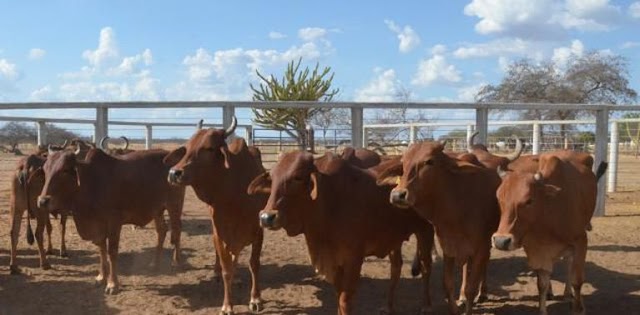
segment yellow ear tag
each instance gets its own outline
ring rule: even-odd
[[[396,185],[399,185],[401,180],[401,178],[402,177],[398,176],[396,178]]]

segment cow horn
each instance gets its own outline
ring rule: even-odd
[[[124,136],[119,137],[124,140],[122,141],[126,142],[125,143],[122,149],[123,150],[127,150],[129,146],[129,142],[128,138],[127,138]]]
[[[69,140],[67,139],[66,138],[61,147],[61,148],[65,149],[69,144]]]
[[[522,153],[524,149],[524,147],[521,141],[516,135],[512,136],[516,141],[515,152],[514,152],[506,157],[511,161],[513,161],[517,159]]]
[[[197,125],[197,130],[201,130],[203,126],[203,121],[205,120],[201,119],[197,124],[196,127]]]
[[[50,143],[47,147],[48,151],[48,154],[51,155],[55,152],[55,151],[52,145]]]
[[[99,147],[101,150],[105,151],[108,149],[105,146],[105,145],[110,137],[108,136],[104,136],[106,137],[103,137],[99,143]]]
[[[443,140],[440,140],[439,142],[441,146],[445,147],[447,143],[447,139]]]
[[[76,149],[74,152],[75,155],[79,155],[81,151],[81,147],[82,146],[78,145],[77,144]]]
[[[497,170],[498,175],[502,178],[504,178],[507,174],[508,173],[504,170],[503,170],[501,165],[498,165]]]
[[[540,172],[536,172],[534,175],[534,180],[538,181],[538,182],[542,181],[542,174]]]
[[[225,138],[233,134],[237,126],[237,118],[234,116],[232,116],[232,120],[231,124],[225,131],[224,136]]]
[[[468,153],[473,153],[472,146],[474,145],[474,141],[475,137],[480,133],[478,131],[474,131],[471,136],[467,139],[467,149]]]

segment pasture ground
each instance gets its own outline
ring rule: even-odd
[[[122,291],[114,296],[103,295],[103,288],[94,286],[93,278],[97,273],[98,254],[94,245],[78,237],[73,220],[69,220],[67,244],[71,258],[49,257],[53,268],[46,271],[39,269],[36,246],[27,246],[23,227],[20,236],[18,261],[24,275],[9,276],[9,180],[17,157],[3,154],[0,158],[0,314],[215,314],[222,302],[222,285],[213,279],[212,265],[214,256],[207,210],[189,188],[185,206],[182,240],[185,265],[180,271],[170,268],[170,248],[166,249],[162,267],[155,273],[148,268],[156,238],[152,223],[143,229],[133,230],[125,226],[122,233],[119,262]],[[640,314],[640,186],[640,160],[623,157],[626,171],[620,174],[626,188],[634,191],[609,194],[607,202],[607,216],[593,219],[593,231],[589,233],[590,242],[586,272],[587,282],[583,289],[588,314]],[[260,284],[263,288],[264,314],[335,314],[336,305],[333,287],[315,277],[313,270],[308,264],[306,248],[302,237],[289,238],[282,232],[265,231]],[[494,251],[489,268],[490,301],[477,305],[477,314],[537,314],[537,292],[535,280],[527,269],[523,251],[505,253]],[[357,301],[357,314],[377,314],[378,308],[384,305],[388,284],[389,265],[387,260],[369,258],[364,266]],[[420,306],[421,280],[410,278],[409,265],[415,246],[413,238],[402,251],[405,261],[396,299],[397,314],[417,314]],[[234,291],[237,314],[246,314],[250,287],[248,267],[248,252],[247,248],[240,259]],[[431,282],[431,288],[436,314],[446,313],[441,286],[442,264],[436,261]],[[570,303],[556,301],[549,303],[550,314],[569,314]],[[554,275],[553,288],[556,294],[562,294],[563,267],[559,264]],[[54,248],[59,248],[58,221],[54,221]]]

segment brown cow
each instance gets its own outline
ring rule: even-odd
[[[444,143],[423,142],[411,145],[402,158],[402,164],[392,165],[379,175],[378,180],[379,185],[396,185],[390,195],[390,202],[398,207],[413,208],[423,218],[431,222],[434,226],[443,251],[444,261],[444,282],[450,313],[455,314],[459,312],[454,296],[454,267],[456,263],[460,264],[469,263],[469,271],[464,290],[466,298],[466,313],[471,314],[474,299],[477,295],[480,282],[484,276],[490,253],[491,235],[498,225],[499,211],[495,193],[500,181],[495,171],[452,158],[444,154]]]
[[[429,253],[433,244],[433,229],[429,224],[421,220],[411,211],[397,209],[389,204],[386,197],[390,189],[376,185],[374,171],[361,169],[345,160],[331,154],[316,160],[307,152],[291,152],[284,155],[270,173],[265,173],[255,179],[249,187],[250,193],[270,193],[269,200],[260,215],[261,225],[270,229],[284,228],[289,236],[304,234],[312,264],[337,290],[339,307],[338,314],[347,315],[352,313],[353,298],[355,294],[363,261],[366,256],[391,257],[391,283],[386,311],[392,311],[394,294],[399,278],[402,264],[401,245],[411,234],[416,233],[422,253]],[[430,310],[431,305],[428,288],[431,259],[430,255],[422,255],[424,275],[424,311]]]
[[[251,196],[247,194],[247,188],[252,179],[264,172],[258,148],[248,147],[243,139],[236,138],[228,146],[225,139],[233,133],[237,125],[237,121],[234,116],[232,125],[227,129],[206,129],[198,130],[185,145],[174,151],[165,159],[179,161],[171,170],[168,177],[170,183],[183,186],[191,185],[198,198],[209,205],[212,220],[214,245],[221,264],[224,287],[224,298],[221,314],[233,314],[232,295],[232,283],[237,258],[244,247],[251,245],[250,269],[252,278],[250,308],[254,312],[260,311],[262,304],[258,283],[260,260],[263,238],[263,232],[256,217],[266,202],[266,196]]]
[[[512,250],[523,247],[527,255],[529,266],[538,273],[539,307],[541,314],[547,314],[546,303],[547,291],[550,287],[550,276],[554,261],[563,256],[567,258],[570,265],[570,278],[573,289],[572,310],[574,314],[584,314],[585,310],[582,300],[581,289],[584,279],[584,269],[587,247],[586,229],[595,210],[597,182],[606,170],[606,163],[601,164],[595,176],[591,170],[593,159],[587,153],[572,153],[561,152],[540,155],[537,173],[521,171],[503,172],[501,175],[503,179],[497,193],[501,211],[501,218],[499,227],[492,239],[493,247],[502,250]],[[570,296],[571,292],[565,288],[565,294]]]
[[[381,161],[381,157],[375,152],[371,150],[365,149],[355,149],[352,147],[347,147],[340,154],[341,158],[358,167],[363,168],[369,168],[378,165]]]
[[[78,233],[82,239],[91,241],[100,248],[100,269],[95,281],[102,282],[108,277],[105,293],[112,294],[118,291],[119,285],[117,277],[117,261],[120,233],[123,224],[145,225],[153,219],[156,223],[158,242],[154,264],[158,264],[167,230],[163,217],[164,210],[168,209],[171,225],[171,241],[174,246],[173,264],[180,264],[180,219],[184,198],[184,188],[171,186],[165,181],[169,168],[163,161],[169,152],[162,150],[139,151],[118,157],[108,155],[100,150],[93,149],[88,152],[85,160],[80,160],[74,152],[60,151],[50,155],[44,165],[45,183],[37,205],[50,211],[71,211]]]
[[[20,274],[20,270],[17,264],[17,246],[19,238],[19,232],[23,214],[27,209],[27,238],[29,245],[33,244],[34,238],[31,228],[30,219],[36,217],[36,228],[35,239],[37,242],[41,268],[47,271],[51,267],[47,259],[47,254],[53,254],[53,249],[51,237],[52,229],[49,210],[41,209],[37,206],[37,197],[40,193],[44,184],[44,175],[40,171],[46,160],[47,155],[54,151],[65,150],[70,142],[66,141],[63,145],[59,145],[38,146],[35,153],[21,159],[18,163],[11,182],[12,183],[10,199],[10,206],[11,228],[10,232],[11,238],[10,272],[14,275]],[[61,238],[60,251],[60,257],[68,257],[65,239],[67,214],[61,214],[60,221],[60,234]],[[43,231],[46,230],[48,237],[47,251],[44,250],[44,246]],[[52,213],[57,217],[58,213]]]

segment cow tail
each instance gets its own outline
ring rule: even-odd
[[[603,176],[607,169],[608,165],[608,163],[603,161],[603,162],[600,163],[597,170],[595,174],[596,176],[596,181],[597,181]]]
[[[33,231],[30,223],[31,221],[31,217],[33,216],[33,212],[31,208],[30,197],[29,192],[28,181],[24,181],[23,184],[23,189],[25,190],[25,194],[27,205],[27,241],[29,245],[33,245],[35,240]]]
[[[416,277],[421,274],[421,266],[420,251],[419,247],[416,247],[416,251],[411,267],[411,275],[414,277]]]

